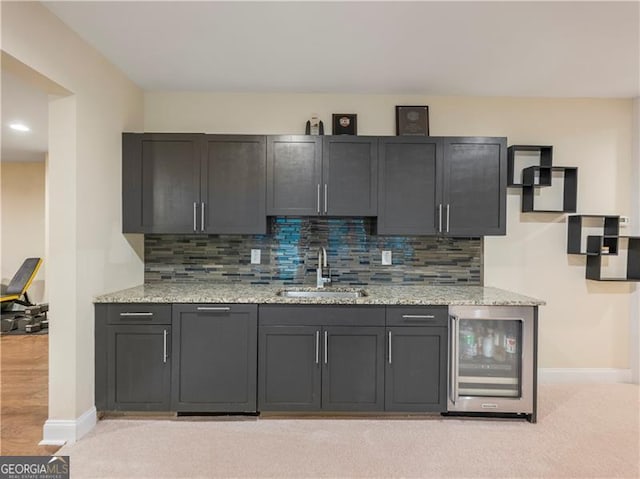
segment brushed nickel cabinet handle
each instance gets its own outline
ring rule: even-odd
[[[193,231],[196,232],[197,232],[197,204],[195,201],[193,204]]]
[[[438,232],[441,233],[442,233],[442,204],[439,204],[438,207],[438,211],[439,223]]]
[[[452,334],[451,347],[450,380],[451,384],[450,390],[451,400],[453,404],[455,404],[458,396],[458,364],[459,327],[457,316],[451,315],[451,330]]]
[[[320,332],[318,329],[316,332],[316,338],[315,357],[315,364],[319,364],[319,351],[320,343],[319,345],[320,337]]]
[[[326,183],[324,185],[324,213],[327,214],[328,208],[328,187]]]
[[[163,331],[163,363],[167,364],[166,363],[168,358],[167,349],[167,339],[168,333],[166,329],[164,330]]]
[[[325,329],[324,334],[324,363],[325,365],[328,364],[328,333]]]
[[[320,214],[320,184],[317,184],[317,213]]]
[[[446,232],[449,233],[450,227],[450,206],[448,203],[446,206]]]
[[[229,312],[231,308],[229,307],[196,307],[197,311],[216,312]]]
[[[433,315],[425,315],[407,314],[403,314],[402,317],[404,319],[433,319],[436,317]]]
[[[205,204],[203,201],[201,204],[201,232],[204,232],[205,230]]]
[[[122,312],[118,314],[122,317],[152,317],[154,313],[150,312]]]
[[[390,330],[388,333],[388,352],[389,350],[388,357],[388,363],[391,364],[392,364],[392,334]]]

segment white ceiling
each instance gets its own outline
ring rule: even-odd
[[[640,2],[633,2],[265,2],[45,2],[46,6],[145,90],[193,90],[218,91],[381,93],[448,95],[562,97],[630,97],[640,95]]]
[[[45,154],[48,150],[48,94],[28,84],[23,80],[3,69],[1,75],[1,153],[1,161],[44,161]],[[19,132],[11,129],[8,125],[14,122],[24,123],[32,129],[28,132]]]

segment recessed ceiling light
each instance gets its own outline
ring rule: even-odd
[[[13,123],[8,126],[11,128],[11,129],[22,132],[26,132],[30,131],[30,128],[26,125],[22,123]]]

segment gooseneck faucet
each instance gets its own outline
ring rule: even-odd
[[[319,250],[318,258],[317,277],[317,288],[324,288],[325,284],[329,284],[331,282],[330,271],[328,265],[326,248],[322,247]]]

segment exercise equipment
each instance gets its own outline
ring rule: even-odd
[[[42,258],[27,258],[20,267],[13,277],[0,298],[0,302],[4,311],[15,304],[26,306],[31,306],[35,305],[29,299],[27,291],[36,275],[42,263]]]
[[[10,317],[2,318],[0,326],[0,332],[9,332],[16,328],[30,333],[35,332],[48,327],[48,321],[47,314],[49,307],[47,303],[39,304],[35,304],[29,299],[27,291],[34,279],[42,263],[42,258],[27,258],[23,263],[11,280],[8,286],[2,285],[2,292],[0,298],[0,304],[2,312],[7,312]],[[19,305],[24,307],[24,309],[15,310],[14,305]]]

